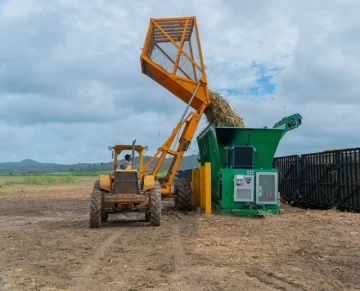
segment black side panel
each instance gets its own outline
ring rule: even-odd
[[[114,191],[115,194],[137,194],[139,193],[138,182],[138,177],[137,172],[129,171],[123,171],[119,172],[115,172]]]

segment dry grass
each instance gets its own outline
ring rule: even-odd
[[[237,127],[244,128],[245,126],[243,119],[233,110],[227,100],[219,94],[210,90],[210,96],[211,102],[210,106],[206,109],[205,114],[210,124],[211,124],[217,127]]]
[[[9,183],[22,182],[24,181],[24,177],[22,176],[13,176],[8,175],[4,176],[0,176],[0,185],[5,183]]]

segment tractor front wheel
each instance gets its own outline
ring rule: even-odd
[[[154,188],[149,192],[150,198],[150,208],[147,214],[146,215],[146,220],[151,222],[149,223],[155,226],[159,226],[161,223],[161,212],[162,208],[161,197],[161,187],[159,182],[155,180]]]
[[[176,181],[175,188],[175,192],[176,196],[175,201],[175,208],[179,210],[186,211],[191,211],[193,207],[192,198],[192,192],[191,181],[190,181],[186,179],[180,179]]]
[[[103,213],[102,212],[103,196],[104,194],[100,187],[100,182],[99,180],[94,183],[93,192],[91,197],[90,206],[90,211],[89,224],[90,228],[97,228],[101,227],[102,223],[106,221],[107,219],[107,215]]]

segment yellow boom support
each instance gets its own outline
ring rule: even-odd
[[[145,172],[161,153],[159,160],[152,173],[156,178],[167,155],[170,154],[174,157],[173,161],[168,171],[169,180],[162,189],[162,195],[171,195],[171,188],[175,175],[179,168],[185,152],[187,151],[195,133],[202,116],[205,110],[210,103],[209,90],[207,84],[207,77],[201,49],[200,38],[196,20],[196,17],[183,17],[179,18],[171,18],[151,19],[141,56],[141,62],[142,72],[172,93],[188,105],[180,121],[167,141],[160,147],[155,155],[144,167]],[[179,140],[179,145],[176,150],[172,150],[171,147],[177,135],[184,126],[184,129]],[[184,118],[187,110],[191,106],[196,112],[191,112]]]

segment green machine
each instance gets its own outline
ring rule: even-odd
[[[301,125],[302,117],[299,113],[284,118],[275,124],[271,129],[266,127],[260,128],[216,127],[210,125],[203,130],[197,138],[199,149],[201,166],[208,162],[211,162],[212,186],[212,202],[217,212],[245,216],[264,216],[268,214],[278,214],[280,205],[279,180],[279,175],[278,170],[272,168],[273,159],[281,139],[285,133],[296,128]]]

